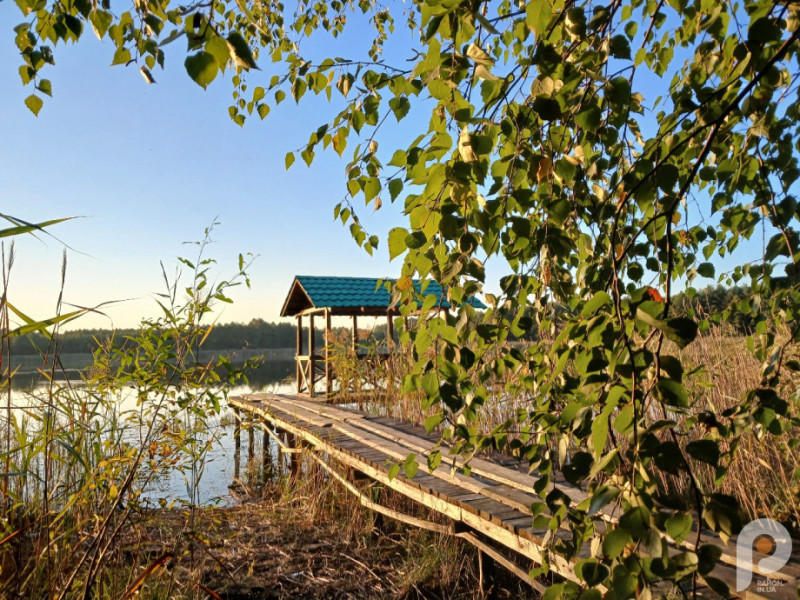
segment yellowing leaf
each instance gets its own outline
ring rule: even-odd
[[[398,289],[403,292],[408,291],[412,287],[413,283],[410,277],[404,276],[397,280],[396,284]]]
[[[477,160],[477,156],[472,147],[470,134],[466,125],[465,125],[460,133],[458,141],[458,150],[462,160],[466,162],[473,162]]]
[[[537,174],[537,182],[541,183],[543,180],[547,179],[552,171],[552,161],[546,157],[542,157],[539,161],[538,165]]]
[[[486,67],[492,66],[494,62],[490,55],[477,45],[475,43],[471,43],[467,50],[467,56],[473,60],[478,65],[482,65]]]
[[[497,81],[501,79],[501,78],[491,73],[488,68],[483,65],[478,64],[475,69],[475,77],[482,80],[493,81]]]

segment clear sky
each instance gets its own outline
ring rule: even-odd
[[[34,318],[48,318],[54,313],[60,279],[62,252],[68,255],[65,302],[90,307],[107,301],[125,300],[102,309],[109,316],[89,315],[69,327],[128,327],[157,312],[152,294],[163,290],[160,260],[172,274],[176,255],[194,256],[195,249],[182,243],[201,239],[204,229],[218,219],[210,255],[218,260],[220,277],[233,273],[239,252],[259,255],[251,270],[252,289],[239,288],[232,295],[236,303],[225,307],[220,321],[276,320],[294,274],[331,274],[357,276],[397,276],[401,264],[389,262],[385,241],[389,228],[407,223],[399,205],[391,205],[386,197],[380,212],[357,205],[364,229],[383,240],[374,258],[355,245],[347,229],[333,219],[332,207],[346,196],[345,166],[355,144],[352,139],[342,160],[332,151],[319,151],[310,169],[299,158],[288,173],[283,166],[286,152],[304,146],[310,133],[344,106],[334,93],[333,103],[307,95],[298,106],[289,98],[261,121],[253,115],[241,129],[229,119],[227,108],[231,102],[230,72],[214,81],[206,92],[189,79],[183,68],[184,50],[182,39],[168,47],[166,71],[153,71],[158,84],[147,85],[135,67],[110,67],[112,48],[87,31],[78,45],[57,47],[56,64],[43,75],[52,81],[53,93],[36,119],[23,104],[31,89],[22,86],[17,71],[20,61],[13,39],[13,25],[23,20],[15,4],[0,1],[0,132],[0,211],[31,221],[77,217],[50,230],[58,238],[25,236],[16,239],[16,260],[10,278],[9,299]],[[371,36],[350,21],[345,35],[335,42],[328,38],[313,40],[309,50],[318,54],[353,57],[357,47],[362,57]],[[428,124],[412,112],[399,126],[390,116],[380,135],[381,151],[404,146]],[[404,65],[412,35],[398,17],[397,30],[385,52],[395,64]],[[487,263],[487,291],[496,291],[498,278],[504,274],[501,259]],[[267,70],[248,74],[249,85],[266,85],[273,73]],[[744,252],[754,255],[755,239]],[[697,287],[714,282],[700,280]]]
[[[79,216],[50,230],[58,239],[27,236],[16,239],[16,259],[9,286],[9,299],[37,319],[53,315],[60,278],[62,253],[67,245],[66,302],[89,307],[108,300],[131,299],[103,309],[110,317],[88,316],[70,327],[126,327],[156,313],[151,294],[163,290],[159,261],[163,260],[172,274],[176,255],[194,256],[195,249],[181,243],[201,239],[204,228],[218,218],[211,255],[218,260],[221,277],[232,273],[239,252],[259,255],[251,271],[253,290],[237,289],[221,321],[275,320],[294,274],[327,274],[377,276],[396,276],[400,263],[389,263],[385,243],[372,259],[351,240],[349,231],[333,220],[332,207],[346,195],[344,164],[332,151],[320,152],[310,169],[299,159],[287,173],[283,165],[286,152],[304,145],[311,130],[324,123],[339,106],[320,99],[304,98],[299,107],[289,98],[263,122],[252,116],[242,129],[231,122],[226,109],[231,101],[230,71],[204,91],[187,77],[183,67],[183,48],[167,56],[166,70],[153,72],[158,84],[147,86],[135,67],[111,67],[111,43],[101,43],[88,30],[78,45],[57,48],[56,66],[46,69],[54,92],[36,119],[23,104],[31,89],[22,86],[17,71],[21,60],[13,41],[12,25],[23,20],[12,2],[0,2],[0,132],[0,211],[31,221]],[[398,207],[387,202],[377,214],[361,205],[359,214],[366,230],[384,239],[387,230],[404,222]],[[249,81],[268,81],[271,73],[252,73]],[[344,156],[352,155],[352,142]]]

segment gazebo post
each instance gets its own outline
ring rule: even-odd
[[[393,318],[391,312],[387,312],[387,350],[390,350],[391,347],[390,344],[393,345],[394,341],[394,323]]]
[[[332,335],[331,322],[331,313],[330,308],[325,308],[325,315],[326,320],[325,331],[325,367],[326,389],[326,396],[330,397],[332,393],[332,371],[330,362],[331,354]]]
[[[295,361],[296,363],[296,372],[297,392],[299,395],[302,391],[302,378],[300,357],[302,354],[302,316],[298,314],[297,319],[296,351]]]
[[[353,353],[357,355],[358,330],[357,325],[357,317],[354,313],[353,318],[352,344],[352,349]]]
[[[313,398],[315,395],[315,342],[314,319],[313,312],[309,317],[309,378],[308,382],[309,386],[309,396]]]

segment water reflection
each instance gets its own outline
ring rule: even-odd
[[[228,504],[233,500],[228,488],[233,484],[234,491],[242,487],[242,481],[249,486],[260,482],[285,469],[288,457],[278,451],[277,445],[258,423],[240,423],[229,408],[224,407],[219,418],[210,423],[206,433],[213,442],[206,456],[200,487],[199,502]],[[56,386],[68,384],[80,391],[84,370],[73,368],[51,373],[35,371],[18,371],[12,378],[11,405],[18,408],[42,406],[51,375]],[[231,390],[230,395],[264,392],[285,393],[295,390],[294,380],[294,359],[274,359],[265,361],[247,373],[248,382]],[[188,473],[172,470],[160,476],[149,485],[144,497],[150,504],[167,505],[188,500],[192,495]],[[132,393],[120,397],[116,411],[136,410],[136,396]],[[141,432],[131,429],[126,434],[132,443]],[[247,439],[247,453],[242,457],[241,438],[243,434]]]
[[[90,363],[91,357],[87,359],[85,355],[68,355],[59,358],[60,364],[56,369],[38,366],[32,358],[21,363],[11,379],[11,388],[17,390],[30,390],[47,382],[51,377],[56,381],[62,383],[68,381],[74,384],[80,383]],[[248,385],[240,387],[250,392],[260,392],[271,391],[277,387],[288,387],[293,381],[295,364],[294,359],[278,358],[266,359],[257,366],[247,371]],[[241,363],[231,362],[236,367],[241,367]]]

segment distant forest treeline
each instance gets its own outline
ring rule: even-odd
[[[294,323],[279,323],[267,322],[262,319],[254,319],[247,323],[231,323],[215,325],[207,337],[203,345],[203,350],[278,349],[294,349],[296,342],[296,327]],[[63,353],[90,353],[97,349],[99,343],[109,338],[113,331],[104,329],[82,329],[62,332],[58,336],[59,349]],[[37,354],[47,348],[49,341],[43,334],[37,332],[10,338],[10,348],[12,355],[26,355]],[[386,333],[386,325],[379,324],[372,330],[359,329],[362,340],[368,335],[375,340],[384,340]],[[333,333],[338,339],[348,339],[351,334],[349,329],[334,326]],[[318,349],[324,345],[323,334],[318,320],[316,330],[315,342]],[[113,332],[119,340],[134,333],[135,329],[120,329]],[[307,343],[307,319],[304,331],[304,343]]]
[[[254,319],[247,323],[231,323],[215,325],[202,347],[207,350],[271,349],[295,348],[295,323],[279,323],[267,322],[262,319]],[[673,309],[676,314],[686,314],[690,308],[699,312],[704,316],[718,315],[741,302],[750,303],[751,294],[749,288],[716,286],[699,290],[692,299],[682,292],[673,298]],[[106,340],[113,332],[103,329],[86,329],[63,332],[59,335],[60,350],[64,353],[87,353],[96,350],[98,341]],[[10,338],[11,352],[17,355],[29,355],[48,348],[48,339],[39,332]],[[752,331],[759,317],[758,311],[752,310],[733,310],[728,321],[737,333],[748,334]],[[384,340],[386,333],[386,325],[378,324],[369,332],[374,340]],[[334,335],[340,339],[351,334],[345,328],[334,328]],[[322,330],[318,328],[316,332],[316,345],[321,348],[324,343]],[[120,329],[115,332],[115,336],[122,337],[133,333],[134,329]],[[521,339],[536,338],[536,331],[532,330]],[[360,330],[360,338],[364,338],[367,332]]]
[[[261,319],[254,319],[247,323],[232,323],[215,325],[202,347],[211,350],[225,350],[249,348],[262,349],[295,348],[295,326],[291,323],[269,323]],[[108,339],[112,332],[105,329],[83,329],[61,332],[57,340],[62,353],[91,353],[98,347],[98,342]],[[10,338],[12,354],[21,355],[33,354],[48,347],[48,339],[39,332]],[[135,332],[135,329],[119,329],[113,333],[119,340]]]

